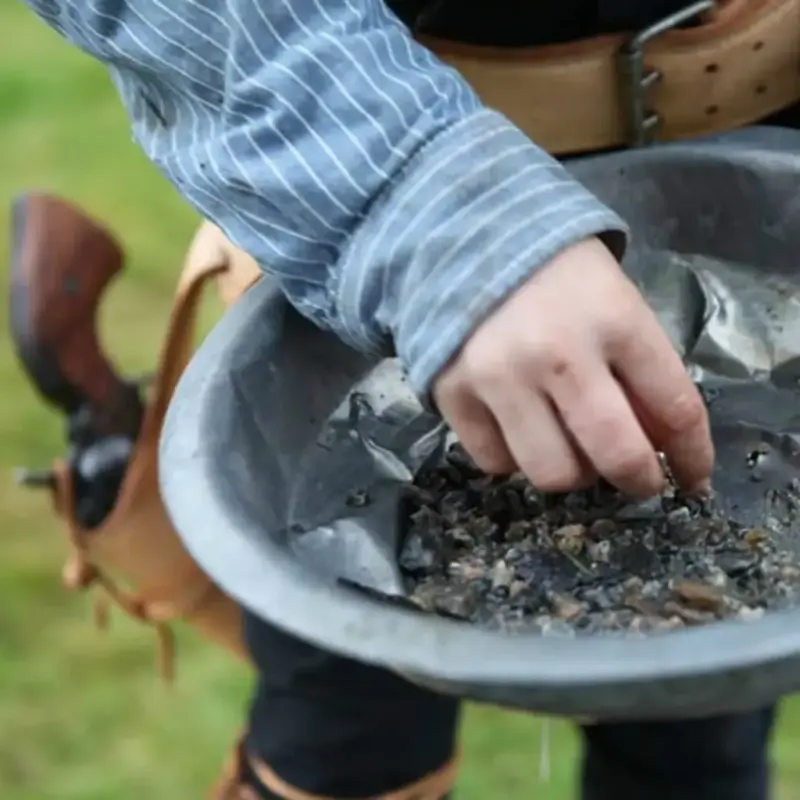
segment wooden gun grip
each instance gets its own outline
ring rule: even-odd
[[[93,433],[97,435],[121,434],[136,438],[142,411],[138,390],[120,378],[104,353],[98,339],[97,322],[99,306],[106,288],[123,267],[123,255],[120,247],[110,233],[80,210],[60,198],[44,194],[28,194],[17,199],[12,208],[10,315],[11,333],[21,362],[43,397],[70,416],[88,405]]]

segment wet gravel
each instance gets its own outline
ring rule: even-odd
[[[646,634],[705,624],[722,619],[756,620],[767,610],[792,606],[800,593],[800,558],[780,549],[768,529],[747,529],[725,518],[715,508],[714,501],[685,497],[671,484],[661,496],[644,502],[631,501],[608,485],[563,495],[545,495],[535,490],[521,473],[504,479],[482,475],[459,445],[452,446],[442,467],[421,474],[407,495],[408,527],[399,562],[410,600],[423,610],[493,628],[571,635],[577,632]],[[790,485],[783,500],[789,505],[800,509],[800,486]]]

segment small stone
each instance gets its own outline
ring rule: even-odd
[[[583,524],[572,524],[561,527],[553,533],[553,540],[556,547],[560,552],[571,555],[579,555],[584,548],[587,529]]]
[[[717,613],[724,607],[724,597],[717,587],[706,584],[685,580],[675,581],[672,588],[676,596],[687,606],[696,610]]]
[[[708,585],[720,590],[725,589],[728,583],[728,577],[724,570],[715,565],[711,565],[708,569],[704,578]]]
[[[764,609],[759,607],[752,607],[744,606],[737,612],[737,618],[744,621],[752,621],[760,619],[764,616]]]
[[[800,576],[800,567],[793,565],[786,565],[781,567],[780,572],[780,576],[783,580],[792,581],[796,581]]]
[[[435,610],[437,599],[442,594],[440,586],[432,584],[423,584],[417,588],[417,590],[410,595],[410,601],[424,611],[431,612]]]
[[[591,523],[588,533],[590,537],[595,540],[599,540],[612,537],[618,531],[618,525],[612,519],[598,519]]]
[[[504,560],[498,560],[495,564],[491,572],[491,578],[492,588],[496,589],[501,587],[508,588],[513,580],[514,574],[513,570],[509,568]]]
[[[677,495],[677,491],[674,485],[670,484],[667,485],[662,493],[662,497],[669,500],[674,499]]]
[[[456,525],[448,530],[448,537],[453,544],[463,549],[473,548],[475,542],[474,537],[462,526]]]
[[[418,575],[432,572],[440,565],[441,561],[440,551],[419,533],[411,533],[406,540],[399,559],[399,563],[402,569],[413,575]]]
[[[653,620],[653,629],[657,631],[664,631],[675,630],[684,627],[685,624],[679,615],[673,615],[665,618]]]
[[[706,520],[708,528],[706,536],[707,541],[713,545],[719,544],[727,537],[731,535],[730,523],[724,519],[712,519]]]
[[[709,534],[710,529],[707,520],[701,519],[697,520],[691,520],[681,525],[675,525],[669,528],[672,541],[679,545],[684,546],[690,545],[695,546],[703,542]]]
[[[612,545],[609,540],[602,540],[600,541],[591,543],[587,545],[587,553],[590,559],[596,563],[608,563],[610,559]]]
[[[687,524],[691,521],[691,513],[689,509],[685,507],[681,507],[670,512],[667,516],[667,522],[670,528]]]
[[[505,540],[508,542],[519,542],[528,537],[531,533],[531,528],[528,522],[521,520],[516,520],[509,525],[505,535]]]
[[[524,557],[524,551],[520,548],[513,546],[507,549],[503,558],[508,564],[512,564],[518,561]]]
[[[641,594],[644,587],[644,582],[637,576],[632,576],[623,581],[622,588],[626,594]]]
[[[697,544],[702,541],[708,536],[711,529],[707,520],[703,519],[692,519],[691,513],[688,507],[681,507],[670,512],[667,516],[667,524],[671,540],[679,545]]]
[[[680,605],[669,600],[664,606],[664,613],[668,616],[677,616],[684,622],[689,625],[703,625],[714,621],[716,618],[713,613],[692,608]]]
[[[757,555],[749,552],[745,553],[739,553],[731,551],[720,553],[716,557],[716,562],[719,567],[727,573],[730,577],[735,578],[740,576],[752,568],[757,562]]]
[[[585,589],[584,595],[584,599],[599,610],[602,611],[610,609],[614,606],[614,600],[608,592],[602,588]]]
[[[647,632],[652,629],[651,619],[641,616],[635,616],[630,625],[629,631],[636,633]]]
[[[475,597],[469,592],[447,592],[436,597],[435,604],[435,609],[441,613],[458,618],[467,619],[474,613],[476,606]]]
[[[536,491],[534,487],[528,485],[524,490],[522,495],[523,503],[529,512],[536,513],[540,513],[544,510],[543,499],[540,493]]]
[[[767,537],[764,531],[757,529],[750,529],[745,533],[743,538],[747,545],[754,549],[764,544],[767,538]]]
[[[619,554],[620,565],[626,573],[640,574],[646,574],[657,568],[658,554],[654,551],[647,547],[645,543],[639,539],[630,539],[625,543],[619,545],[615,548]]]
[[[566,595],[554,592],[549,594],[548,599],[554,612],[558,618],[564,621],[571,621],[575,619],[583,613],[584,609],[581,603]]]
[[[571,638],[575,636],[574,629],[564,621],[553,617],[539,617],[538,627],[543,635],[552,636],[558,636],[564,638]]]
[[[742,602],[736,598],[726,595],[724,599],[725,616],[731,616],[736,617],[744,606]]]
[[[641,589],[641,593],[642,597],[650,599],[658,597],[662,592],[662,585],[657,581],[652,580],[644,582],[644,583]]]
[[[470,582],[483,578],[487,574],[487,570],[484,564],[461,561],[450,565],[451,574],[464,580]]]
[[[660,496],[655,496],[643,501],[626,505],[616,511],[615,518],[619,520],[649,520],[656,519],[663,516],[663,513]]]

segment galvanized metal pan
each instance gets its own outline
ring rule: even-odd
[[[397,504],[401,489],[443,446],[441,422],[423,412],[395,361],[374,362],[353,351],[294,312],[271,283],[265,279],[232,308],[204,342],[182,378],[168,415],[161,445],[161,486],[170,513],[190,552],[224,590],[273,624],[332,651],[392,669],[439,691],[519,708],[605,719],[645,719],[696,716],[755,707],[800,688],[800,610],[777,612],[751,623],[726,622],[640,640],[604,637],[557,638],[492,632],[416,612],[405,605],[395,559],[402,531]],[[751,525],[777,519],[785,545],[800,551],[800,526],[769,503],[770,492],[800,474],[800,135],[792,131],[757,128],[712,141],[603,156],[574,163],[574,172],[630,222],[635,236],[625,265],[653,305],[696,379],[714,396],[710,408],[719,455],[715,485],[733,516]],[[773,446],[757,483],[752,481],[747,456],[764,440]]]

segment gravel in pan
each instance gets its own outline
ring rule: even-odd
[[[618,632],[644,634],[706,624],[721,619],[755,620],[767,610],[791,606],[800,591],[800,561],[791,553],[781,550],[767,529],[745,529],[715,511],[713,499],[703,500],[682,496],[671,483],[662,495],[643,502],[633,502],[606,484],[585,491],[549,496],[536,491],[521,473],[507,478],[488,477],[479,471],[459,445],[452,446],[443,466],[420,475],[408,495],[408,528],[399,560],[411,601],[424,610],[492,628],[559,634]],[[800,486],[789,485],[783,503],[800,508]]]

